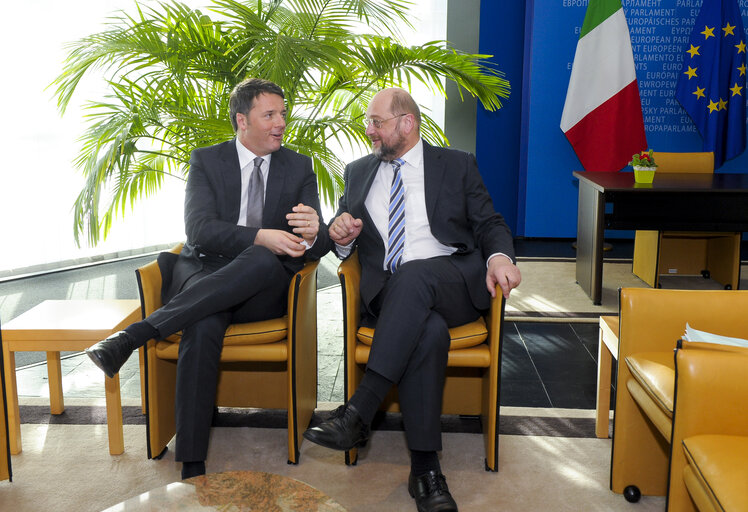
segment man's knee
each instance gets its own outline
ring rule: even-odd
[[[438,312],[432,311],[425,321],[419,341],[418,350],[426,350],[435,351],[440,353],[444,353],[448,352],[450,344],[450,338],[448,326],[446,321]]]

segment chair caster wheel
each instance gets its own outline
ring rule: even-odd
[[[725,290],[732,290],[732,285],[730,284],[726,284],[724,287]]]
[[[633,485],[629,485],[623,490],[623,495],[626,500],[631,503],[635,503],[639,501],[641,497],[641,493],[638,487]]]
[[[703,270],[702,269],[701,274],[704,279],[710,279],[711,275],[709,270]]]

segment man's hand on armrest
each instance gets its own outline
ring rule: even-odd
[[[508,256],[502,254],[498,254],[489,258],[486,279],[487,288],[492,297],[496,296],[495,288],[498,283],[502,291],[504,298],[508,300],[511,290],[519,285],[521,281],[521,274],[517,266],[513,264],[511,260]]]

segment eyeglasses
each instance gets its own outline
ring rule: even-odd
[[[402,117],[408,115],[407,113],[403,113],[392,117],[387,119],[379,119],[363,118],[362,121],[365,128],[367,128],[371,123],[376,129],[380,129],[384,123],[390,120]]]

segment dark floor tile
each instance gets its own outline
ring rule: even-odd
[[[540,380],[525,380],[503,379],[502,377],[500,391],[500,405],[504,406],[521,407],[552,407],[551,402],[546,393]]]
[[[599,338],[599,323],[572,323],[570,326],[582,344],[588,351],[595,361],[597,361]]]
[[[596,403],[596,385],[595,381],[589,382],[578,381],[570,382],[567,380],[560,381],[544,380],[545,387],[550,397],[552,407],[580,409],[595,409]]]
[[[540,322],[536,323],[526,322],[517,322],[517,328],[531,356],[536,363],[539,358],[556,358],[579,360],[594,360],[582,343],[570,324],[564,323]]]
[[[526,379],[539,378],[531,359],[520,336],[513,327],[506,330],[502,342],[502,350],[501,359],[502,363],[501,372],[502,379]]]

